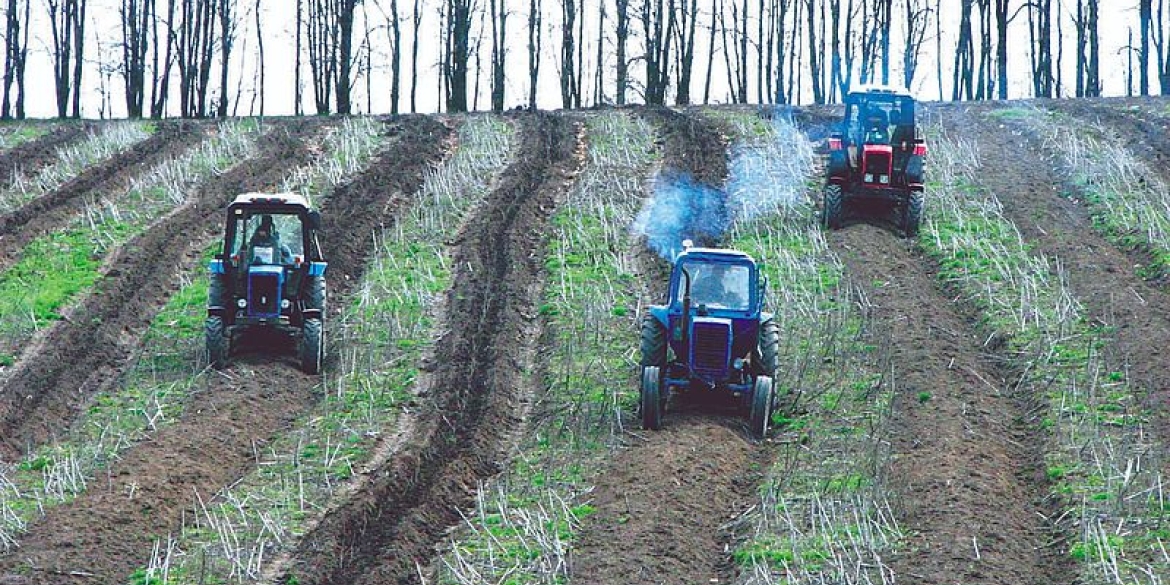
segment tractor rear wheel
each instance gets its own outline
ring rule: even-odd
[[[326,283],[324,277],[318,276],[310,276],[306,288],[306,295],[304,303],[306,309],[319,310],[324,315],[326,308]]]
[[[640,411],[643,429],[648,430],[657,430],[661,429],[664,401],[662,396],[660,370],[658,366],[644,366],[642,372],[640,395]]]
[[[757,374],[764,375],[775,378],[779,369],[779,347],[780,333],[778,324],[772,319],[761,324],[759,331],[759,338],[758,347],[760,362],[757,369]]]
[[[641,329],[641,366],[656,366],[660,368],[665,366],[667,354],[666,329],[659,320],[650,314],[646,314],[643,319]]]
[[[750,412],[750,424],[752,433],[759,439],[765,439],[773,410],[773,382],[770,376],[758,376],[754,384]]]
[[[304,372],[310,374],[317,374],[321,371],[324,354],[324,343],[323,319],[309,318],[304,320],[302,328],[302,334],[300,346],[300,355],[301,367]]]
[[[227,366],[230,350],[230,340],[226,334],[223,318],[219,316],[211,316],[206,319],[205,328],[206,346],[210,365],[214,368],[221,369]]]
[[[923,207],[923,194],[920,192],[912,192],[909,196],[904,212],[904,219],[903,230],[907,238],[912,238],[918,235]]]
[[[825,187],[821,215],[822,224],[825,228],[836,229],[841,226],[841,219],[843,208],[843,194],[841,186],[836,184],[830,184]]]

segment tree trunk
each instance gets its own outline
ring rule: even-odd
[[[528,105],[531,110],[537,110],[537,97],[542,39],[541,22],[542,22],[541,5],[541,0],[530,0],[528,24],[528,60],[529,88]],[[621,81],[618,86],[621,87]]]
[[[471,0],[447,0],[447,48],[445,76],[448,89],[447,102],[447,111],[454,113],[467,111],[468,107],[467,93],[468,69],[468,61],[470,54],[470,33],[472,17],[471,8]]]
[[[348,115],[352,113],[352,100],[351,93],[353,85],[352,73],[353,53],[352,49],[354,17],[357,0],[339,0],[337,19],[338,41],[338,54],[336,84],[337,114]]]
[[[628,81],[627,41],[629,34],[629,0],[616,0],[616,35],[615,39],[616,49],[616,89],[615,100],[618,105],[624,105],[626,101],[626,96]]]

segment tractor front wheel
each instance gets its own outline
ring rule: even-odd
[[[758,376],[755,382],[751,401],[750,418],[751,431],[757,438],[762,440],[766,436],[773,410],[773,379],[768,376]]]
[[[904,213],[904,219],[903,230],[907,238],[913,238],[918,235],[923,207],[923,193],[919,192],[912,192],[909,196]]]
[[[641,330],[641,366],[656,366],[660,368],[665,366],[667,351],[666,330],[659,320],[650,314],[646,314],[643,319]]]
[[[660,370],[658,366],[647,366],[642,368],[642,374],[640,396],[640,410],[642,421],[642,425],[645,430],[660,430],[662,423],[662,418],[664,407],[664,401],[662,396]]]
[[[323,320],[315,318],[304,319],[302,330],[302,334],[300,346],[300,355],[301,367],[304,372],[310,374],[317,374],[321,371],[324,354],[323,339]]]
[[[823,196],[823,206],[821,212],[822,225],[826,228],[833,229],[838,229],[841,225],[844,199],[841,186],[836,184],[831,184],[826,186]]]
[[[221,369],[227,366],[230,350],[230,340],[226,333],[223,319],[219,316],[211,316],[206,319],[205,328],[206,346],[210,365],[214,368]]]
[[[758,347],[760,362],[756,373],[774,378],[776,377],[780,362],[779,349],[780,333],[778,324],[773,319],[760,324]]]

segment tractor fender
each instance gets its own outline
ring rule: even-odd
[[[304,309],[301,313],[302,319],[322,319],[322,311],[319,309]]]
[[[923,183],[924,171],[924,156],[912,155],[907,162],[906,169],[906,183],[909,185],[920,185]]]
[[[662,326],[665,330],[669,330],[669,308],[664,306],[650,306],[649,311],[650,315],[654,317]]]
[[[776,316],[772,313],[766,312],[760,312],[759,323],[761,326],[765,324],[774,320]]]
[[[839,182],[844,180],[849,175],[848,153],[844,150],[834,150],[829,153],[828,169],[828,173],[831,182],[835,181]]]

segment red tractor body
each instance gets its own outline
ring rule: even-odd
[[[828,175],[822,210],[822,223],[829,228],[838,228],[857,202],[872,201],[884,203],[897,214],[900,226],[909,237],[917,234],[923,203],[923,174],[926,145],[916,134],[915,115],[915,100],[906,91],[888,87],[866,86],[850,92],[846,99],[846,111],[843,126],[829,141]]]

